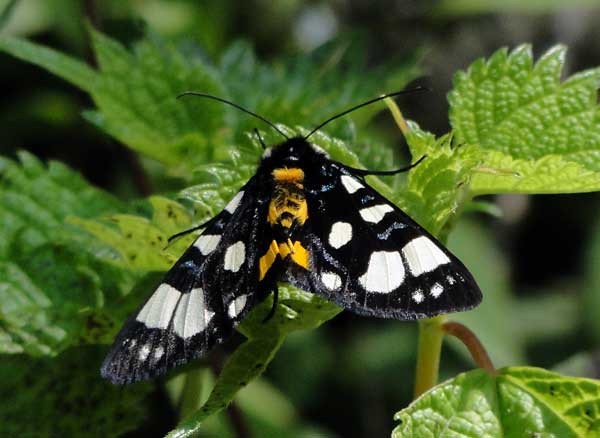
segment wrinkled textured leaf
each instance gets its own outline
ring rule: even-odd
[[[590,379],[566,377],[539,368],[525,367],[512,367],[500,370],[498,376],[492,376],[480,369],[461,374],[456,377],[433,388],[394,416],[400,423],[391,434],[394,438],[415,436],[440,438],[461,436],[474,438],[503,436],[509,438],[515,437],[534,436],[569,438],[598,436],[600,432],[600,381]]]
[[[597,101],[597,91],[600,81],[600,69],[587,70],[576,74],[561,82],[561,73],[565,62],[566,48],[562,46],[553,47],[534,64],[530,46],[523,44],[509,54],[506,49],[499,50],[487,60],[479,59],[465,71],[458,72],[454,79],[454,88],[449,95],[451,124],[457,141],[497,152],[482,155],[482,167],[495,168],[496,172],[476,173],[473,177],[474,194],[510,191],[530,193],[555,193],[600,190],[600,112]]]
[[[0,226],[4,230],[0,248],[0,351],[11,353],[26,352],[33,355],[55,354],[68,346],[85,341],[97,341],[106,335],[106,329],[115,322],[103,310],[106,301],[111,302],[130,286],[131,278],[122,270],[102,263],[96,256],[101,253],[110,258],[111,250],[82,235],[81,231],[65,223],[65,218],[72,214],[90,217],[104,212],[122,210],[123,206],[113,198],[90,186],[79,176],[59,163],[51,162],[47,167],[31,155],[22,152],[19,164],[4,158],[0,159]]]
[[[590,170],[579,163],[565,158],[560,155],[550,154],[538,159],[517,159],[498,151],[486,151],[483,155],[483,165],[474,171],[470,188],[473,196],[494,193],[534,193],[538,194],[551,193],[578,193],[598,190],[600,186],[600,172]]]

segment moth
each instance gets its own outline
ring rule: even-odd
[[[307,135],[289,138],[275,125],[264,118],[236,104],[217,97],[201,93],[187,92],[229,104],[266,122],[286,139],[282,143],[265,149],[255,174],[217,215],[204,224],[180,234],[199,229],[204,230],[168,272],[153,293],[121,329],[101,368],[102,376],[116,384],[131,383],[164,374],[167,370],[201,356],[231,336],[234,329],[250,311],[273,292],[274,298],[269,317],[277,310],[278,282],[287,282],[300,289],[322,296],[347,310],[366,316],[410,320],[470,309],[482,300],[480,289],[466,267],[429,233],[395,205],[372,188],[364,178],[369,175],[391,175],[408,170],[418,164],[424,157],[409,167],[390,171],[372,171],[350,167],[329,157],[325,151],[307,140],[313,133],[329,122],[367,104],[402,93],[391,93],[363,103],[326,120]]]

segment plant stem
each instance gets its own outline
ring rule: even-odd
[[[419,336],[416,369],[416,376],[414,390],[414,397],[416,398],[432,387],[437,384],[442,343],[444,334],[443,325],[447,317],[443,315],[419,321]]]
[[[390,98],[385,98],[384,102],[388,107],[393,116],[394,120],[402,133],[405,137],[409,132],[409,128],[399,108],[395,102]]]
[[[496,375],[496,371],[487,352],[475,334],[463,324],[456,322],[445,322],[442,326],[443,331],[450,335],[454,336],[460,340],[468,349],[473,359],[477,365],[485,370],[492,375]]]

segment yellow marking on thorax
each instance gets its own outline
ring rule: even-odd
[[[302,169],[298,168],[277,168],[272,171],[272,175],[274,179],[277,183],[289,183],[302,184],[304,177],[304,173]]]
[[[275,182],[273,196],[269,205],[267,221],[272,225],[278,224],[289,229],[296,220],[302,226],[308,218],[308,209],[303,189],[304,171],[299,168],[280,168],[272,170],[272,175]]]

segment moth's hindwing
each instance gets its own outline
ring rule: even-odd
[[[472,308],[481,301],[481,293],[475,281],[463,264],[432,236],[397,207],[369,186],[360,176],[356,175],[339,163],[324,158],[323,166],[307,174],[305,181],[310,219],[303,229],[303,244],[310,252],[310,267],[307,271],[290,263],[287,272],[287,280],[298,287],[319,294],[356,313],[386,318],[415,319]]]
[[[259,202],[255,179],[251,179],[246,185],[215,218],[210,221],[206,228],[165,276],[162,282],[141,308],[122,328],[101,368],[102,376],[118,384],[130,383],[164,374],[167,370],[206,353],[214,346],[221,343],[230,336],[235,326],[266,294],[258,283],[257,273],[256,242],[270,238],[264,223],[264,203]]]

